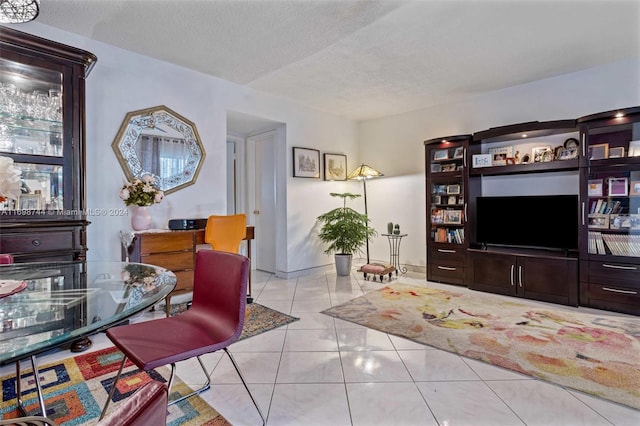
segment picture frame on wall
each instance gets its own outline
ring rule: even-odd
[[[293,177],[309,178],[320,179],[320,150],[298,147],[293,147]]]
[[[342,181],[347,180],[347,155],[326,153],[323,154],[324,166],[324,181]]]

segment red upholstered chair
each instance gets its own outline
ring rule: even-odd
[[[104,417],[127,358],[142,370],[146,371],[165,365],[171,364],[171,373],[168,386],[170,391],[175,376],[175,363],[181,361],[196,357],[206,377],[206,381],[202,388],[168,403],[172,404],[210,388],[210,377],[200,356],[223,349],[229,357],[252,401],[265,425],[265,419],[238,366],[227,347],[236,341],[242,332],[245,315],[247,283],[247,277],[249,270],[249,260],[242,255],[212,250],[202,250],[197,252],[194,276],[193,301],[190,309],[177,316],[124,325],[107,330],[107,337],[125,354],[102,412]]]
[[[12,255],[10,254],[0,254],[0,264],[12,264],[14,263],[14,259]]]

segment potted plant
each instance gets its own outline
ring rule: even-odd
[[[328,254],[334,253],[337,274],[341,276],[348,276],[351,270],[352,256],[355,252],[361,252],[362,247],[370,237],[377,235],[376,231],[368,226],[368,215],[362,214],[351,208],[346,206],[347,199],[354,199],[360,197],[360,194],[344,193],[329,193],[333,197],[343,198],[343,205],[328,212],[321,215],[317,218],[322,224],[319,235],[321,241],[329,244],[327,248],[324,252]]]

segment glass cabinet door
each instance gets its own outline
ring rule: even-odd
[[[10,199],[0,204],[1,210],[53,210],[62,209],[64,200],[63,171],[64,162],[63,125],[63,72],[19,63],[3,57],[0,61],[0,155],[13,159],[15,167],[21,171],[21,184],[19,200]]]

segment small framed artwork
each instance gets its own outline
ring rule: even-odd
[[[640,196],[640,180],[632,180],[630,183],[630,195],[635,196]]]
[[[442,224],[444,221],[444,211],[440,209],[433,209],[431,215],[431,222],[435,224]]]
[[[495,166],[507,165],[506,158],[513,158],[513,149],[512,145],[507,147],[493,148],[489,148],[489,153],[492,159],[492,165]]]
[[[454,156],[453,157],[454,159],[458,159],[463,158],[464,154],[464,147],[457,147],[454,152]]]
[[[631,219],[630,215],[626,214],[610,214],[610,229],[631,229]]]
[[[448,154],[448,150],[444,149],[446,150],[440,150],[434,151],[433,160],[435,161],[439,161],[449,159]]]
[[[457,197],[454,195],[448,197],[448,201],[447,204],[452,205],[458,204],[457,203]]]
[[[609,215],[605,214],[599,214],[596,213],[588,215],[588,227],[595,229],[609,229]]]
[[[448,185],[447,188],[447,194],[452,195],[457,195],[461,193],[461,189],[460,185]]]
[[[319,150],[297,147],[293,147],[293,177],[313,178],[320,179],[320,154]]]
[[[447,172],[456,171],[456,164],[454,163],[450,163],[452,164],[443,164],[442,167],[442,172]]]
[[[536,147],[532,148],[532,152],[531,156],[532,160],[534,163],[541,162],[545,161],[545,158],[548,158],[549,154],[545,154],[548,152],[552,153],[551,148],[550,146],[542,146],[540,147]]]
[[[431,164],[431,173],[438,173],[442,171],[442,167],[441,164]]]
[[[599,197],[603,196],[603,180],[601,179],[593,179],[588,181],[588,196],[593,197]]]
[[[628,157],[635,157],[640,156],[640,140],[629,141]]]
[[[631,214],[630,216],[629,214],[629,219],[630,229],[633,230],[640,230],[640,214]]]
[[[564,148],[559,151],[558,160],[567,160],[574,159],[578,157],[578,149],[576,148]]]
[[[625,156],[624,153],[625,150],[624,147],[613,147],[609,149],[608,158],[621,158]]]
[[[460,210],[445,210],[444,213],[444,223],[447,224],[461,224],[462,222],[462,211]]]
[[[324,164],[324,180],[329,181],[343,181],[347,179],[347,159],[346,155],[338,154],[330,154],[327,153],[323,154]]]
[[[492,155],[490,154],[474,154],[472,157],[472,167],[474,168],[487,167],[492,166]]]
[[[608,178],[608,196],[628,196],[629,192],[628,178]]]
[[[20,194],[18,202],[19,210],[41,210],[41,194]]]
[[[604,159],[608,158],[609,152],[609,143],[604,143],[602,144],[598,144],[589,146],[589,159],[592,160]]]

